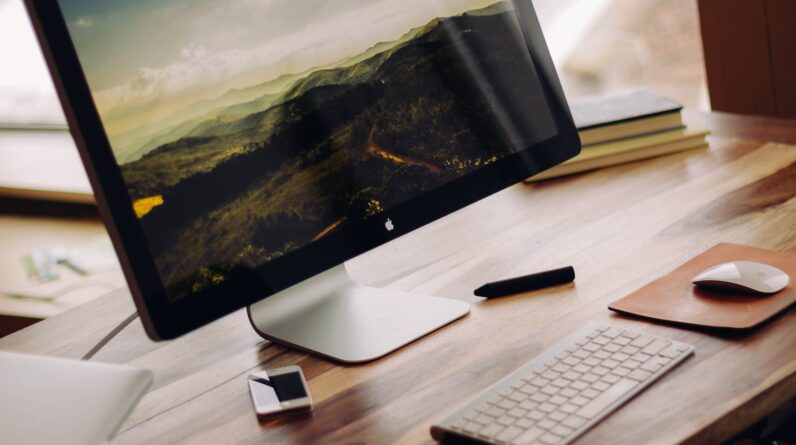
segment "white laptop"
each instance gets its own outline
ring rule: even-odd
[[[0,436],[5,444],[38,444],[87,445],[108,443],[153,382],[152,374],[149,370],[125,366],[4,352],[0,351]]]

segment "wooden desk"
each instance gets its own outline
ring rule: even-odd
[[[461,299],[472,303],[471,315],[376,362],[359,366],[342,366],[260,340],[249,326],[243,310],[174,341],[156,344],[147,340],[138,321],[125,330],[95,357],[101,361],[130,363],[155,370],[156,384],[124,425],[118,443],[430,443],[429,426],[452,412],[469,398],[588,321],[598,321],[670,337],[696,345],[696,354],[582,437],[577,443],[714,443],[729,438],[796,395],[796,312],[793,308],[749,335],[718,335],[615,316],[605,306],[716,243],[726,241],[796,252],[796,148],[752,139],[796,142],[796,121],[691,114],[715,129],[710,148],[507,190],[356,259],[349,264],[353,276],[364,283]],[[1,349],[77,358],[134,309],[125,291],[119,291],[0,340]],[[258,423],[251,408],[245,378],[253,369],[301,364],[309,380],[316,407],[312,417]],[[572,263],[577,271],[577,284],[487,302],[472,296],[471,291],[485,281]]]

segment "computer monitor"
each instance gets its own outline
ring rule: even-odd
[[[467,313],[466,302],[358,286],[346,276],[343,262],[576,155],[580,149],[578,137],[530,0],[374,0],[263,2],[218,0],[130,1],[112,0],[26,0],[107,228],[116,247],[146,332],[153,339],[173,338],[247,305],[254,328],[265,337],[351,363],[376,358]]]

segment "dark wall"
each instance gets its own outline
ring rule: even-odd
[[[718,111],[796,118],[796,0],[698,0],[708,85],[712,108]]]

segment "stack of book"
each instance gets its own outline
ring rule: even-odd
[[[706,137],[709,132],[704,129],[684,124],[681,105],[648,89],[641,89],[628,94],[604,98],[591,99],[571,104],[571,111],[581,139],[582,151],[578,156],[528,179],[527,183],[645,159],[707,146]]]

